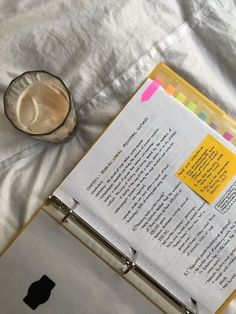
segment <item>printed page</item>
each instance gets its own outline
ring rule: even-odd
[[[210,312],[216,311],[233,290],[236,283],[236,253],[235,244],[236,222],[236,165],[235,148],[220,135],[174,99],[166,94],[162,87],[153,84],[150,79],[144,84],[99,140],[54,193],[59,198],[69,205],[72,198],[80,202],[77,213],[109,240],[124,249],[125,245],[133,246],[146,260],[155,265],[182,287],[196,300],[208,308]]]

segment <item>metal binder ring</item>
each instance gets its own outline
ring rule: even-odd
[[[126,256],[126,260],[125,264],[121,270],[122,274],[127,274],[131,269],[135,268],[136,264],[135,264],[138,253],[137,253],[136,249],[135,249],[132,247],[130,247],[132,256],[131,258],[127,258]]]
[[[124,266],[121,270],[121,271],[123,274],[127,274],[129,271],[135,267],[135,263],[133,261],[127,260],[125,265]]]
[[[72,207],[70,208],[68,212],[63,218],[61,221],[63,223],[65,223],[70,216],[78,205],[79,205],[79,202],[77,201],[73,198],[74,203]]]

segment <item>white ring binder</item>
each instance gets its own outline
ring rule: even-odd
[[[184,314],[197,314],[197,302],[192,299],[192,302],[194,306],[194,311],[189,309],[179,300],[165,288],[162,286],[153,278],[141,268],[137,265],[136,261],[138,253],[134,248],[130,247],[132,251],[131,253],[132,257],[129,257],[122,252],[106,239],[91,226],[79,216],[74,212],[75,208],[79,205],[79,202],[74,199],[74,205],[70,208],[63,203],[60,199],[53,195],[49,196],[49,200],[52,206],[57,209],[63,214],[63,219],[62,217],[61,222],[65,227],[64,223],[69,219],[72,222],[86,230],[92,238],[96,238],[96,240],[100,242],[106,247],[108,251],[111,251],[116,258],[126,264],[120,269],[120,272],[123,276],[133,269],[136,271],[137,275],[142,277],[143,279],[147,281],[155,288],[157,288],[161,291],[177,305],[181,308]]]

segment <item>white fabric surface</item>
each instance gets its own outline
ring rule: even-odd
[[[165,62],[206,95],[236,118],[236,92],[235,88],[236,68],[236,0],[215,0],[211,1],[197,0],[96,0],[92,1],[54,0],[35,1],[31,0],[0,0],[0,61],[1,65],[0,78],[0,247],[1,250],[18,230],[43,203],[89,148],[98,136],[122,108],[130,96],[158,62]],[[44,143],[20,133],[12,127],[4,115],[2,96],[7,86],[14,77],[26,70],[44,69],[61,77],[67,85],[72,94],[77,112],[79,126],[76,135],[70,142],[59,145]]]

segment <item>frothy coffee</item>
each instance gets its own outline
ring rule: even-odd
[[[67,94],[60,88],[54,84],[49,82],[43,82],[37,81],[27,87],[17,100],[16,108],[16,112],[19,123],[23,129],[27,132],[35,134],[42,134],[50,132],[55,129],[62,124],[66,117],[69,111],[69,99]]]

